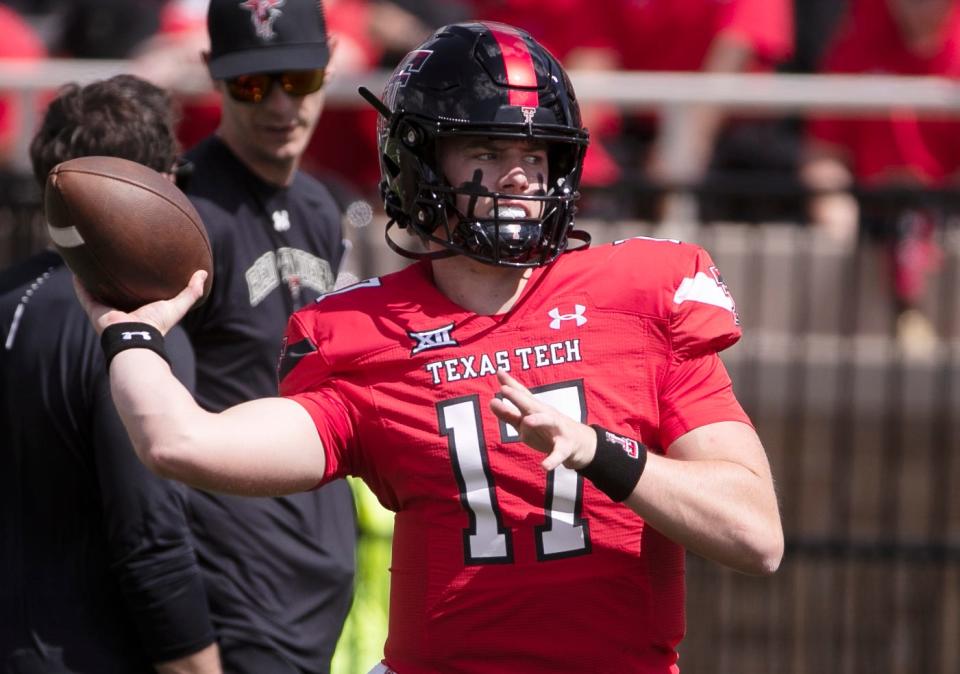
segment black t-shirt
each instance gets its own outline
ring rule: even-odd
[[[210,644],[214,637],[200,575],[186,522],[184,487],[151,474],[137,458],[114,407],[99,340],[75,297],[69,271],[55,252],[44,252],[0,274],[0,580],[0,670],[17,672],[30,661],[45,658],[41,671],[53,671],[57,658],[75,672],[153,672],[148,663],[184,657]],[[167,349],[176,374],[190,387],[193,375],[192,353],[184,331],[176,329],[167,336]]]
[[[207,227],[214,254],[214,279],[210,298],[184,319],[197,358],[197,399],[205,408],[216,411],[250,399],[278,394],[276,366],[286,322],[291,313],[332,288],[343,252],[341,215],[330,193],[319,182],[299,171],[289,188],[270,186],[246,168],[217,137],[209,137],[186,155],[194,167],[184,188]],[[350,486],[339,480],[319,490],[269,500],[190,492],[192,522],[211,601],[211,609],[220,637],[274,649],[306,672],[326,672],[350,604],[355,563],[356,522]]]

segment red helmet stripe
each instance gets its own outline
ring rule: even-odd
[[[509,104],[515,106],[538,107],[539,103],[536,74],[531,53],[521,34],[511,27],[503,24],[483,23],[490,31],[497,43],[503,56],[509,90]],[[531,90],[521,90],[516,87],[529,87]]]

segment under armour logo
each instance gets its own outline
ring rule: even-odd
[[[125,331],[120,333],[121,337],[124,341],[132,341],[136,337],[144,341],[151,341],[152,338],[149,332],[145,331]]]
[[[450,346],[459,346],[458,342],[452,338],[451,333],[455,325],[454,322],[450,324],[427,331],[419,332],[414,332],[408,331],[407,334],[417,342],[411,352],[411,356],[426,350],[430,350]]]
[[[555,307],[547,313],[553,319],[548,326],[552,329],[559,330],[563,321],[570,320],[575,320],[578,328],[583,325],[588,321],[584,315],[586,307],[580,304],[574,304],[574,313],[570,314],[560,314],[559,309]]]
[[[288,212],[285,210],[280,210],[272,212],[273,227],[276,232],[285,232],[289,230],[291,226]]]
[[[265,40],[269,40],[277,36],[272,26],[282,13],[279,8],[284,5],[285,0],[245,0],[239,5],[251,12],[251,19],[257,36]]]
[[[533,119],[535,115],[537,108],[534,107],[522,106],[521,111],[523,115],[525,125],[526,124],[532,124]]]

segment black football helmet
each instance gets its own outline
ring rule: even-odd
[[[434,258],[460,254],[494,265],[517,267],[541,266],[552,261],[567,249],[569,237],[589,244],[590,236],[572,228],[583,160],[588,141],[572,85],[559,62],[527,33],[507,25],[490,22],[472,22],[447,25],[403,59],[391,76],[380,100],[363,88],[360,93],[379,110],[378,141],[382,178],[380,187],[388,218],[386,241],[399,254],[414,258]],[[438,139],[459,136],[542,141],[547,145],[548,171],[545,190],[539,195],[521,195],[493,192],[481,185],[480,176],[464,185],[451,185],[439,170]],[[411,229],[425,239],[439,244],[445,249],[428,253],[405,250],[389,236],[392,224]],[[519,209],[497,206],[501,200],[534,202],[536,216],[514,217]],[[494,204],[489,214],[479,218],[473,211],[479,197]],[[457,206],[457,195],[468,195],[466,212]]]

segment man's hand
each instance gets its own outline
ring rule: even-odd
[[[75,276],[74,279],[74,288],[80,302],[99,336],[108,325],[124,322],[140,322],[152,325],[165,335],[187,312],[203,294],[203,286],[207,272],[200,270],[193,274],[187,287],[174,297],[168,300],[162,300],[145,305],[132,312],[127,313],[105,305],[93,298]]]
[[[576,421],[551,406],[540,401],[525,387],[502,369],[497,373],[503,399],[494,397],[489,407],[500,420],[513,426],[519,434],[522,442],[547,455],[541,464],[545,470],[552,470],[561,464],[571,469],[582,469],[592,461],[596,450],[596,432],[590,427]]]

